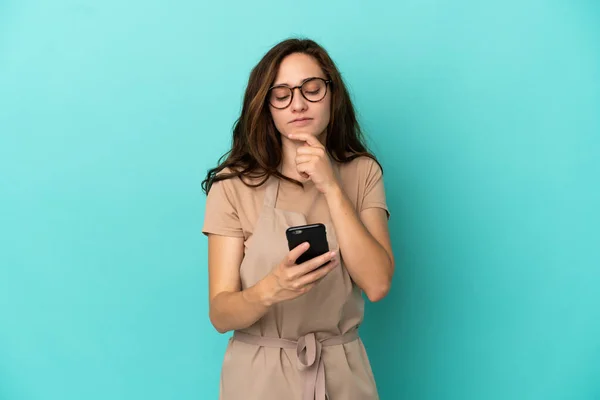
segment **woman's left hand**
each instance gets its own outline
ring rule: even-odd
[[[304,141],[304,146],[298,147],[296,155],[296,166],[299,173],[306,178],[312,180],[318,190],[322,193],[327,194],[327,192],[335,188],[338,183],[327,151],[317,138],[308,134],[293,134],[288,137],[293,140]]]

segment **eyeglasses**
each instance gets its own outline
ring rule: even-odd
[[[319,102],[327,95],[327,88],[331,81],[316,77],[307,80],[299,86],[293,87],[282,85],[275,86],[270,88],[267,97],[270,104],[277,109],[286,109],[292,102],[295,89],[299,88],[302,95],[308,102]]]

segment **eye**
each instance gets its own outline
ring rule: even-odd
[[[305,92],[305,95],[312,96],[317,96],[322,92],[324,88],[324,84],[322,80],[318,79],[313,79],[304,83],[304,84],[302,88],[304,94]]]
[[[283,87],[275,87],[277,88],[273,88],[271,94],[272,98],[278,101],[282,101],[287,99],[290,95],[290,91],[289,88]]]

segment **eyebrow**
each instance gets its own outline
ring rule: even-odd
[[[319,76],[312,76],[307,78],[306,78],[300,82],[300,85],[311,79],[318,78],[323,79],[327,79]],[[287,83],[277,83],[275,84],[274,84],[270,87],[274,87],[283,86],[291,87],[293,86]]]

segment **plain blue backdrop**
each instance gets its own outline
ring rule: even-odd
[[[368,304],[362,333],[383,400],[600,399],[600,116],[600,3],[593,1],[305,1],[166,1],[0,0],[0,400],[217,399],[220,367],[228,335],[219,335],[208,322],[207,241],[201,234],[205,200],[200,184],[206,172],[228,148],[250,70],[270,47],[289,36],[307,36],[321,42],[337,63],[350,90],[369,141],[384,167],[397,269],[391,294],[381,303]]]

